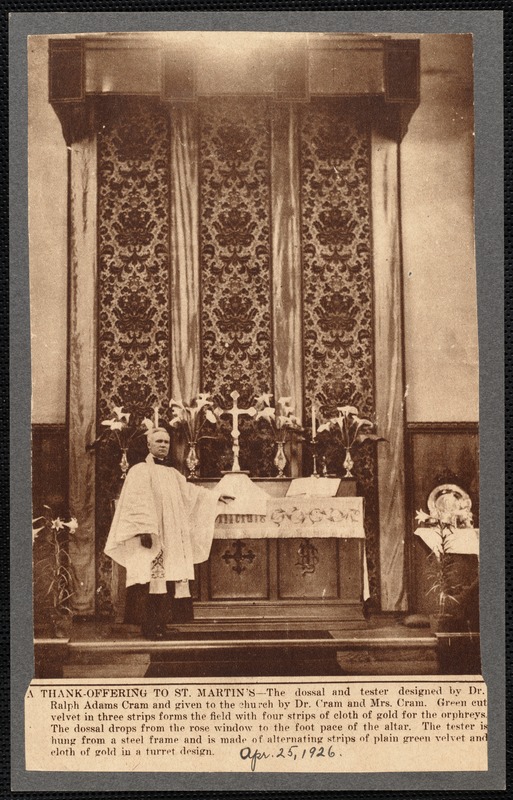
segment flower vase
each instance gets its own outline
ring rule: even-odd
[[[194,479],[198,477],[197,473],[197,469],[199,464],[199,459],[196,448],[198,444],[194,441],[188,441],[189,450],[185,462],[189,472],[188,479]]]
[[[277,441],[276,443],[277,447],[276,454],[273,462],[276,467],[278,471],[278,477],[284,477],[284,470],[287,464],[287,459],[284,450],[285,441]]]
[[[129,464],[127,456],[127,448],[122,448],[122,457],[119,465],[121,470],[121,480],[124,480],[129,469]]]
[[[347,448],[345,458],[343,464],[344,469],[346,470],[344,476],[347,478],[354,477],[352,471],[354,464],[349,448]]]

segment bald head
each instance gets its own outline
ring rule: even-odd
[[[155,457],[161,459],[165,459],[169,453],[170,441],[170,437],[167,431],[162,428],[152,429],[147,435],[148,447],[150,453]]]

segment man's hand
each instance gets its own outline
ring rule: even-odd
[[[235,500],[235,497],[230,495],[229,495],[224,494],[219,497],[219,501],[223,503],[223,504],[227,504]]]
[[[142,546],[146,548],[151,549],[153,543],[152,539],[152,535],[148,533],[142,533],[144,534],[139,534],[140,542]]]

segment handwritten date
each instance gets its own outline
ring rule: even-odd
[[[316,746],[302,749],[300,745],[290,745],[287,750],[281,747],[277,753],[268,753],[257,749],[253,750],[249,747],[242,748],[239,753],[241,759],[250,761],[251,771],[255,771],[258,761],[271,758],[281,758],[288,759],[292,761],[309,758],[311,759],[324,757],[333,758],[336,754],[331,745],[326,749],[324,746]]]

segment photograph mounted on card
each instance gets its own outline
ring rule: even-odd
[[[473,38],[470,34],[350,32],[174,31],[116,32],[32,35],[28,38],[30,293],[32,365],[33,632],[34,676],[25,702],[28,771],[169,772],[433,772],[451,770],[487,770],[487,688],[481,676],[479,534],[478,344],[474,208]]]

